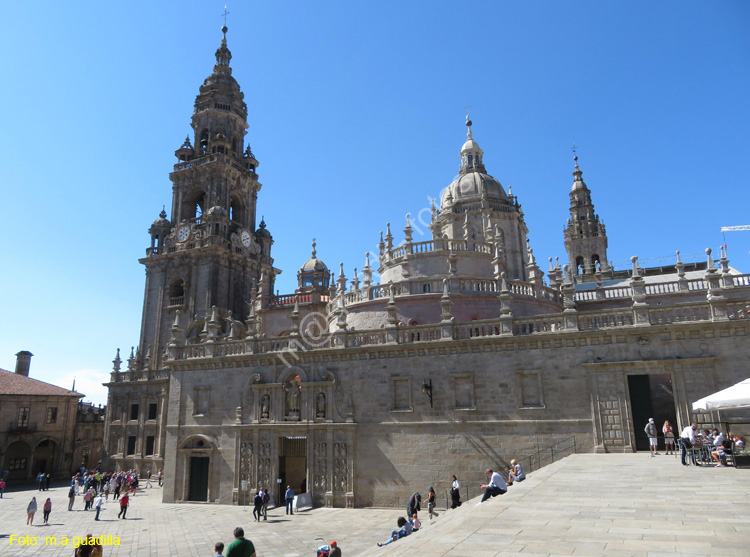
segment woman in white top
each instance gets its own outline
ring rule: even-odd
[[[452,487],[450,491],[451,500],[452,500],[451,508],[454,509],[458,507],[462,504],[460,500],[460,485],[455,475],[452,475]]]

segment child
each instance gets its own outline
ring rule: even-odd
[[[213,557],[222,557],[222,553],[224,549],[224,544],[221,542],[217,542],[215,545],[214,552],[215,550],[215,556]]]
[[[417,513],[414,513],[414,514],[411,521],[412,527],[412,531],[415,532],[419,530],[421,526],[421,522],[418,518]]]

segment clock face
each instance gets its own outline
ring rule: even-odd
[[[252,238],[251,234],[246,230],[243,230],[241,234],[241,241],[242,243],[246,248],[250,246]]]
[[[184,225],[177,229],[177,241],[179,242],[183,242],[189,238],[190,234],[190,227],[186,225]]]

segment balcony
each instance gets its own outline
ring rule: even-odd
[[[25,425],[19,425],[17,421],[14,421],[9,423],[8,433],[13,434],[19,434],[32,433],[36,432],[37,428],[37,423],[28,423]]]

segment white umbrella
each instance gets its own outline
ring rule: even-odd
[[[738,383],[730,387],[703,398],[693,403],[693,410],[722,410],[742,408],[750,408],[750,378]]]

